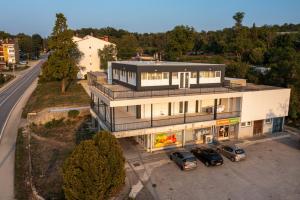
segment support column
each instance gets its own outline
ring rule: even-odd
[[[214,120],[218,119],[217,118],[217,103],[218,99],[215,99],[214,102],[214,108],[213,112],[214,116]]]
[[[185,145],[185,140],[186,128],[184,128],[182,132],[182,147],[186,146]]]
[[[153,104],[151,104],[151,128],[153,125]]]
[[[110,124],[111,132],[113,132],[113,128],[112,119],[112,107],[110,107],[110,113],[109,111],[110,117]]]
[[[99,110],[99,97],[97,97],[97,107],[98,115],[100,113]]]
[[[115,107],[112,107],[113,111],[112,116],[113,114],[113,118],[111,124],[111,125],[113,128],[114,131],[115,129]]]

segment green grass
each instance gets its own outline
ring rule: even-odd
[[[30,199],[31,194],[31,190],[29,185],[27,184],[29,181],[28,175],[29,173],[28,153],[28,149],[26,148],[27,144],[26,136],[23,135],[23,130],[19,129],[16,143],[15,156],[15,175],[14,179],[15,191],[15,195],[16,199],[21,200],[25,200]]]
[[[32,112],[36,112],[40,111],[45,108],[51,107],[66,106],[84,106],[89,105],[89,98],[87,94],[84,90],[82,86],[76,82],[71,83],[67,90],[63,95],[61,92],[61,82],[43,82],[39,83],[36,89],[31,96],[27,104],[24,109],[22,116],[26,118],[27,113]]]

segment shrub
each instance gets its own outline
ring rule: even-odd
[[[62,126],[66,123],[64,123],[64,118],[61,118],[57,120],[56,119],[52,119],[52,120],[45,123],[44,126],[45,128],[49,129]]]
[[[92,140],[85,140],[78,145],[64,163],[62,171],[63,175],[63,187],[66,199],[70,200],[77,199],[107,199],[120,190],[123,185],[125,180],[124,159],[121,148],[116,138],[108,132],[104,131],[96,134]]]
[[[77,110],[72,110],[68,111],[68,117],[71,118],[76,118],[79,114],[80,112]]]

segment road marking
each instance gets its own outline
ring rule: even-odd
[[[30,88],[31,84],[35,81],[33,81],[20,97],[18,99],[16,103],[15,103],[13,107],[10,111],[5,121],[5,123],[4,123],[0,133],[0,145],[1,143],[4,131],[5,128],[12,113],[15,108],[21,100],[26,93],[26,91]]]
[[[10,94],[0,103],[0,107],[14,94],[16,90],[17,90],[22,86],[24,85],[21,84],[17,86],[11,93],[12,94]],[[37,71],[38,73],[38,70],[36,71],[31,74],[24,80],[25,82],[33,77],[36,73]]]

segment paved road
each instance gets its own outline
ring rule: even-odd
[[[44,60],[42,60],[36,64],[36,65],[29,69],[10,84],[4,89],[0,89],[0,156],[0,200],[7,200],[14,199],[14,159],[15,145],[18,127],[20,121],[22,109],[30,95],[36,85],[36,79],[40,72],[41,66]]]
[[[4,126],[8,116],[11,110],[27,88],[30,86],[34,79],[38,76],[40,72],[40,68],[44,60],[39,61],[35,66],[28,70],[25,74],[20,77],[14,82],[2,91],[0,93],[0,144],[3,131]]]

